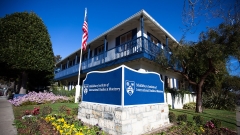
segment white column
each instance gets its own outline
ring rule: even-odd
[[[169,82],[170,88],[173,88],[172,78],[169,78]]]
[[[174,79],[173,77],[174,81],[174,88],[177,88],[176,81],[175,77]]]

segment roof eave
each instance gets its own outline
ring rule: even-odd
[[[179,44],[177,40],[166,30],[156,21],[144,10],[142,8],[142,10],[136,13],[125,20],[116,25],[108,30],[102,34],[95,38],[91,41],[88,43],[86,44],[88,45],[98,40],[112,31],[125,24],[130,21],[134,18],[142,15],[145,16],[152,22],[160,29],[167,35],[165,36],[167,36],[177,43]],[[79,51],[80,51],[81,48],[72,53],[56,64],[56,65],[60,63],[65,60],[70,56],[77,53]]]

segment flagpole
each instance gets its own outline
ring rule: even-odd
[[[80,57],[79,68],[78,77],[78,81],[77,85],[79,85],[80,81],[80,75],[81,65],[82,53],[82,48],[80,52]]]
[[[78,77],[78,82],[76,87],[75,98],[75,103],[79,103],[80,93],[80,77],[81,65],[82,53],[82,49],[81,47],[80,56],[79,68]]]
[[[84,47],[83,49],[83,41],[82,41],[80,55],[79,65],[78,76],[78,82],[76,87],[75,98],[75,103],[79,103],[80,93],[80,73],[81,69],[82,55],[82,50],[85,48],[86,50],[86,47]],[[84,22],[86,18],[87,8],[85,8],[85,13]],[[84,34],[82,37],[82,40],[84,39]]]

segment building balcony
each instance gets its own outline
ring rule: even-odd
[[[82,61],[81,69],[81,73],[86,73],[90,71],[97,70],[104,67],[110,66],[116,64],[120,64],[125,62],[131,60],[142,58],[146,58],[152,60],[154,60],[157,55],[162,51],[164,51],[164,54],[168,54],[164,46],[160,44],[155,44],[146,38],[139,37],[135,39],[134,39],[123,44],[117,46],[107,51],[88,59]],[[54,79],[57,80],[77,75],[78,74],[79,66],[79,61],[78,63],[74,65],[63,70],[58,70],[60,71],[55,72],[55,76]]]

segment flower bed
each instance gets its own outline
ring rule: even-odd
[[[51,124],[52,125],[54,130],[58,131],[58,133],[66,135],[85,135],[83,134],[92,135],[104,135],[104,133],[98,125],[91,127],[84,125],[83,124],[80,119],[79,121],[71,119],[70,117],[58,115],[48,115],[45,119],[46,122]]]
[[[59,102],[68,102],[70,99],[68,97],[64,96],[57,96],[52,93],[43,92],[45,93],[39,92],[40,93],[33,92],[29,92],[29,93],[21,97],[14,98],[13,100],[9,100],[9,102],[13,104],[15,106],[29,105],[36,104],[50,103]]]
[[[36,134],[47,135],[51,134],[56,135],[103,135],[105,134],[102,130],[98,125],[92,126],[85,125],[82,121],[77,119],[77,114],[76,109],[78,108],[69,108],[65,105],[64,105],[66,103],[56,103],[59,104],[64,104],[58,108],[59,109],[52,112],[52,107],[43,105],[35,106],[37,105],[29,105],[34,108],[33,109],[29,107],[25,106],[18,107],[14,107],[15,109],[18,108],[18,109],[23,108],[29,108],[27,109],[22,109],[18,111],[18,113],[19,114],[19,112],[23,112],[23,114],[17,115],[15,118],[14,124],[16,127],[19,135],[29,135]]]

